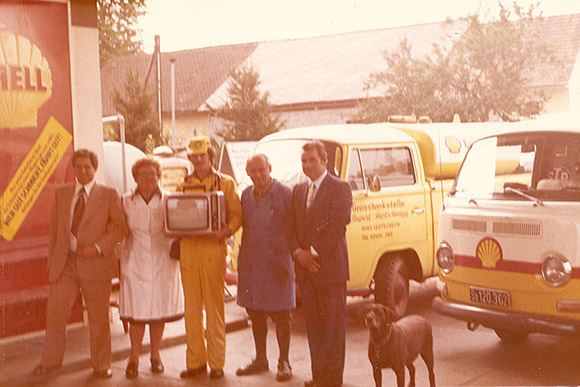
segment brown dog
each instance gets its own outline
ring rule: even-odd
[[[405,382],[405,365],[408,369],[410,376],[409,386],[415,386],[415,368],[413,363],[420,353],[428,368],[430,386],[434,387],[435,383],[432,328],[428,320],[421,316],[415,315],[406,316],[397,321],[397,315],[387,307],[381,304],[370,304],[363,307],[359,312],[359,316],[363,318],[370,331],[368,354],[373,370],[373,374],[376,386],[381,387],[382,383],[382,368],[392,368],[396,374],[398,387],[403,387]]]

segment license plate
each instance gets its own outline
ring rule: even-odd
[[[494,290],[475,287],[470,287],[470,300],[473,302],[487,305],[504,307],[509,308],[511,305],[510,294],[504,291],[500,291]]]

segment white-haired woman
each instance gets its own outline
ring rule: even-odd
[[[132,168],[132,175],[137,184],[136,189],[123,195],[123,205],[130,233],[126,239],[121,259],[120,278],[120,318],[129,323],[129,332],[131,343],[131,352],[126,371],[126,377],[132,379],[137,377],[140,352],[145,329],[145,325],[149,325],[151,350],[151,369],[153,373],[162,373],[164,369],[159,350],[166,321],[167,322],[183,318],[183,295],[178,261],[168,257],[172,240],[163,234],[163,205],[164,193],[159,186],[161,168],[158,162],[150,158],[144,158],[137,161]]]

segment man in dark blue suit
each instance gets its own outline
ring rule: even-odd
[[[297,184],[293,190],[292,201],[292,218],[294,237],[290,244],[295,262],[296,279],[299,285],[306,325],[311,358],[312,380],[305,382],[305,386],[342,386],[345,357],[346,325],[346,283],[349,278],[348,257],[346,238],[346,227],[350,220],[352,201],[352,193],[347,183],[328,173],[326,149],[320,141],[310,141],[302,147],[301,162],[308,181]]]

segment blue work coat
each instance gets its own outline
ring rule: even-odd
[[[240,306],[262,311],[272,311],[289,310],[295,308],[295,288],[294,265],[288,245],[287,239],[291,235],[290,224],[291,189],[275,179],[271,186],[259,202],[255,199],[252,185],[243,191],[241,200],[243,209],[243,225],[242,242],[240,247],[238,259],[238,285],[237,302]]]

